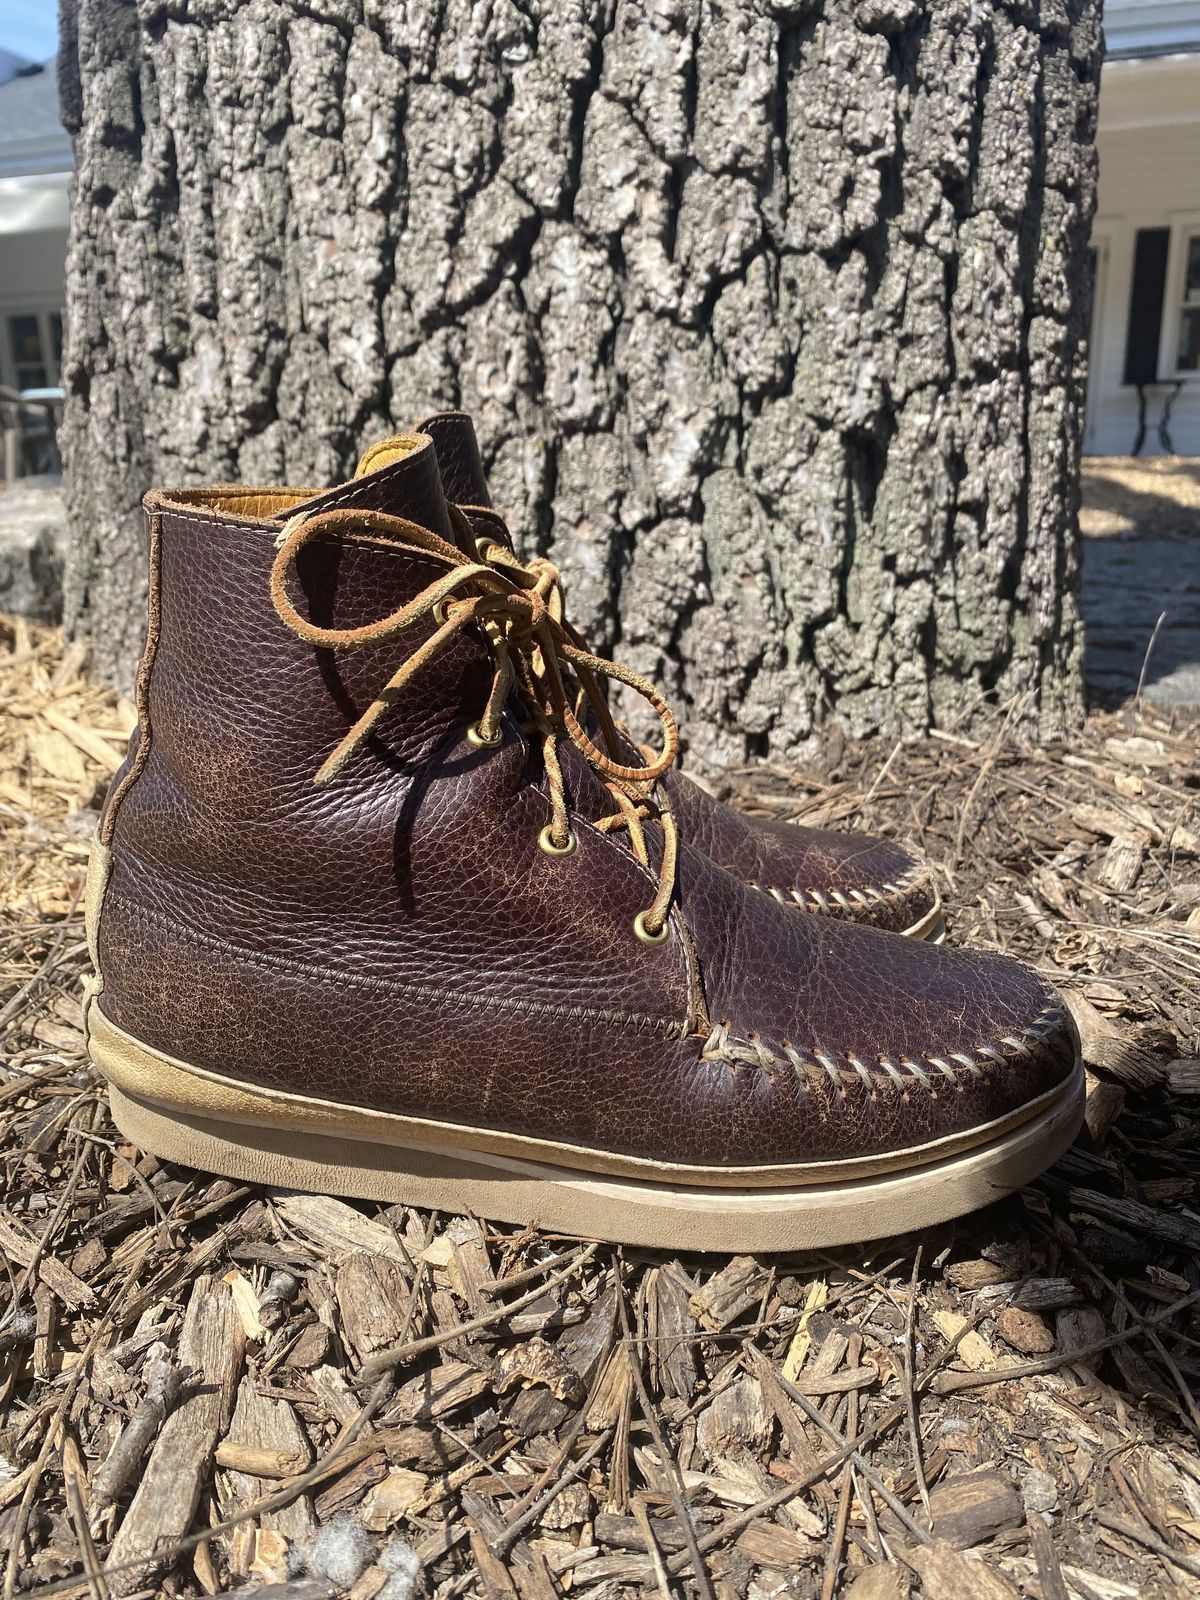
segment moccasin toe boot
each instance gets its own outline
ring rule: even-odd
[[[814,828],[747,815],[720,799],[676,767],[664,776],[663,789],[683,831],[693,846],[752,888],[769,895],[790,910],[800,910],[937,942],[945,936],[945,923],[939,896],[929,869],[913,851],[898,842],[855,831]],[[509,531],[493,507],[473,424],[465,413],[447,412],[428,418],[416,427],[434,440],[446,500],[459,505],[484,556],[501,561],[513,550]],[[358,484],[376,510],[388,511],[391,479],[396,464],[391,440],[383,440],[366,451],[357,472]]]
[[[1032,971],[1000,956],[955,952],[792,910],[740,881],[686,843],[657,783],[675,751],[671,713],[647,683],[581,649],[558,620],[548,575],[529,582],[480,560],[463,517],[447,506],[430,438],[416,434],[395,445],[385,514],[361,481],[312,499],[262,490],[183,491],[149,496],[150,628],[137,691],[139,728],[105,805],[89,875],[86,921],[96,972],[85,1006],[90,1047],[121,1130],[149,1152],[240,1180],[421,1205],[594,1237],[681,1250],[793,1250],[827,1246],[929,1225],[1028,1183],[1068,1145],[1082,1117],[1082,1078],[1075,1035],[1057,995]],[[629,766],[598,686],[607,677],[644,693],[662,723],[662,749]]]

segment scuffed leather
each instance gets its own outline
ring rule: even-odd
[[[313,787],[314,772],[420,635],[354,651],[311,650],[278,621],[266,583],[279,525],[154,496],[161,529],[159,635],[148,685],[149,754],[113,816],[112,873],[99,927],[103,1012],[122,1029],[173,1057],[237,1079],[324,1098],[673,1161],[720,1165],[832,1159],[907,1148],[999,1118],[1067,1079],[1075,1060],[1070,1026],[1052,991],[1030,970],[998,956],[946,951],[784,908],[687,847],[682,851],[672,937],[657,947],[638,942],[631,924],[653,895],[653,874],[636,861],[625,838],[596,830],[602,787],[569,747],[564,752],[579,848],[564,859],[543,854],[536,836],[550,814],[537,758],[511,717],[498,750],[475,750],[463,736],[485,701],[491,668],[483,639],[468,633],[410,684],[374,736],[326,789]],[[344,628],[390,613],[433,579],[434,563],[368,537],[318,540],[300,553],[296,597],[314,620]],[[391,468],[411,518],[438,528],[446,515],[428,448]]]

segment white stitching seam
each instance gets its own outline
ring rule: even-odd
[[[714,1024],[701,1053],[701,1059],[714,1064],[758,1066],[767,1071],[790,1067],[801,1080],[827,1078],[838,1089],[860,1082],[872,1091],[883,1078],[904,1089],[915,1081],[933,1093],[936,1084],[926,1068],[931,1067],[957,1088],[966,1074],[979,1078],[988,1063],[1004,1063],[1007,1058],[1028,1056],[1062,1021],[1064,1013],[1059,1004],[1045,1007],[1034,1020],[1017,1033],[1003,1034],[997,1043],[1008,1048],[1008,1055],[991,1043],[979,1044],[971,1051],[952,1051],[942,1055],[924,1051],[919,1060],[905,1054],[894,1060],[879,1054],[875,1070],[852,1052],[832,1054],[815,1046],[805,1054],[790,1044],[771,1046],[757,1037],[742,1037],[731,1032],[728,1024]]]
[[[869,885],[844,891],[840,889],[791,888],[787,890],[746,879],[749,887],[771,896],[782,903],[788,898],[803,906],[823,912],[828,910],[831,900],[845,910],[852,910],[850,900],[866,906],[872,900],[881,902],[889,898],[902,899],[926,878],[923,868],[917,867],[893,880],[879,886]]]

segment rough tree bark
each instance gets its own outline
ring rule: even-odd
[[[75,542],[66,601],[70,626],[92,632],[101,669],[128,682],[140,641],[141,493],[152,481],[328,482],[345,473],[363,442],[436,406],[461,403],[477,416],[497,494],[526,546],[550,553],[569,574],[572,613],[600,644],[659,678],[686,713],[692,750],[713,759],[798,749],[830,708],[856,733],[902,734],[957,723],[984,699],[1020,698],[1018,716],[1045,737],[1069,729],[1081,710],[1081,633],[1076,606],[1076,498],[1100,38],[1098,0],[188,0],[65,0],[62,94],[79,166],[70,254],[66,440]]]

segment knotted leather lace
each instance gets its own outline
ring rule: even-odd
[[[314,776],[318,786],[330,782],[364,743],[406,685],[441,654],[473,623],[488,641],[494,672],[485,707],[471,731],[476,744],[493,745],[502,742],[501,717],[515,688],[541,744],[552,818],[547,835],[556,852],[573,849],[570,815],[558,747],[565,737],[602,780],[617,809],[595,823],[601,831],[628,829],[634,854],[644,867],[651,867],[643,823],[657,822],[663,834],[655,897],[636,923],[652,941],[664,936],[674,889],[678,844],[675,820],[657,796],[656,783],[672,764],[678,751],[678,729],[670,708],[647,679],[588,651],[564,618],[561,582],[555,565],[539,557],[525,568],[498,545],[487,546],[487,558],[474,561],[432,531],[398,516],[372,511],[338,509],[290,518],[280,532],[271,578],[271,597],[280,619],[299,638],[319,649],[359,649],[395,638],[432,614],[438,627],[406,657]],[[327,535],[382,534],[397,544],[446,564],[447,571],[392,614],[356,628],[322,627],[300,614],[287,593],[287,581],[299,554],[312,540]],[[648,752],[645,766],[629,766],[617,758],[621,740],[608,706],[601,680],[621,682],[643,697],[656,713],[663,731],[662,750]],[[608,750],[600,749],[582,723],[590,708]],[[450,516],[468,548],[474,544],[466,519],[453,507]],[[574,697],[567,695],[568,676],[578,685]]]

